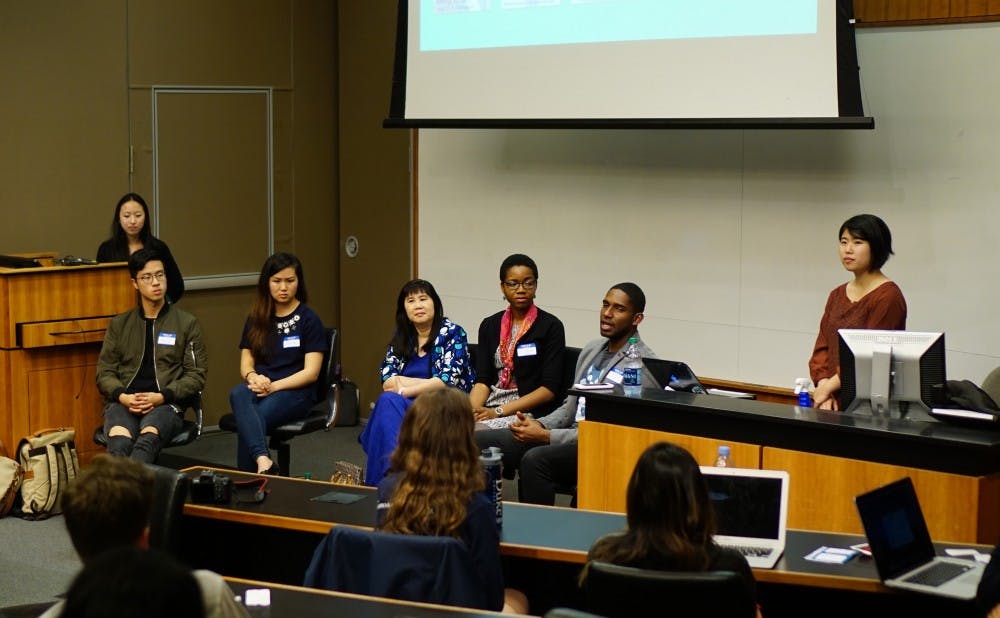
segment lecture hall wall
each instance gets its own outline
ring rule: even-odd
[[[948,378],[981,381],[1000,361],[1000,324],[997,320],[1000,224],[1000,118],[1000,64],[1000,24],[986,23],[865,29],[857,33],[866,114],[875,117],[875,131],[644,131],[422,130],[419,136],[418,271],[438,286],[448,315],[467,328],[473,340],[481,318],[502,308],[496,268],[507,253],[524,252],[536,259],[540,268],[538,304],[564,320],[569,345],[580,346],[598,335],[597,311],[605,290],[616,281],[633,280],[645,289],[649,302],[640,332],[661,357],[687,361],[698,375],[787,387],[804,375],[828,292],[849,278],[837,259],[838,226],[854,213],[871,212],[885,218],[893,232],[895,252],[883,271],[900,285],[909,304],[908,329],[946,332]]]

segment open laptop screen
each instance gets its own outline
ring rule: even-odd
[[[892,578],[934,558],[935,551],[911,480],[907,477],[857,497],[855,501],[879,572],[883,579]]]
[[[703,468],[703,475],[709,488],[709,496],[715,508],[718,535],[727,536],[778,540],[780,532],[782,492],[782,479],[724,474],[715,474]]]

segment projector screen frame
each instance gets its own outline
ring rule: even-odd
[[[408,0],[398,0],[396,44],[389,113],[382,123],[384,128],[495,129],[845,129],[868,130],[874,129],[874,117],[864,116],[860,87],[860,69],[857,59],[852,0],[836,0],[836,23],[838,98],[838,117],[712,118],[535,118],[529,119],[463,118],[405,118],[408,22]]]

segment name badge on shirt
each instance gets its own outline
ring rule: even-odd
[[[607,373],[604,379],[609,382],[620,385],[623,380],[623,374],[621,368],[614,368]]]
[[[296,335],[290,335],[283,338],[283,348],[287,349],[290,348],[299,348],[301,345],[300,336]]]
[[[516,353],[518,357],[528,357],[537,355],[537,348],[535,343],[525,343],[517,346]]]
[[[161,345],[174,346],[176,342],[177,335],[175,333],[165,332],[161,332],[158,336],[157,340],[157,344]]]

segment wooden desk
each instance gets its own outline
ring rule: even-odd
[[[789,527],[859,534],[862,530],[852,499],[857,495],[907,475],[913,479],[933,538],[954,542],[993,544],[1000,534],[1000,431],[977,430],[943,423],[863,417],[764,402],[694,394],[645,390],[642,398],[625,398],[617,391],[608,393],[587,392],[587,420],[580,424],[578,503],[582,508],[623,512],[627,481],[638,457],[649,444],[665,440],[685,446],[703,466],[712,464],[719,444],[732,444],[732,455],[737,466],[788,470],[790,475]]]
[[[328,618],[332,616],[362,616],[368,618],[397,618],[401,616],[420,618],[472,618],[504,615],[497,612],[459,608],[433,604],[409,602],[281,584],[245,579],[226,577],[227,581],[235,594],[243,596],[248,588],[268,588],[271,592],[271,605],[266,614],[269,618]]]
[[[296,560],[301,567],[294,577],[301,578],[316,545],[333,526],[342,525],[373,528],[375,520],[375,489],[280,477],[268,477],[271,494],[263,503],[218,505],[186,503],[184,507],[185,529],[205,529],[223,539],[223,545],[232,549],[240,530],[258,539],[269,531],[296,533],[282,540],[284,558],[290,557],[296,544],[293,540],[299,533],[304,533],[306,554]],[[625,529],[625,518],[622,514],[505,502],[504,507],[504,524],[501,536],[501,553],[505,556],[583,565],[589,548],[600,536]],[[758,581],[870,592],[886,592],[871,562],[859,560],[845,565],[827,565],[805,561],[802,557],[820,545],[846,547],[864,541],[862,536],[798,530],[788,532],[788,549],[773,569],[754,570]],[[332,491],[362,497],[359,501],[349,504],[317,502],[311,499]],[[253,575],[245,561],[236,567],[243,576],[274,581],[290,581],[286,579]],[[234,471],[218,470],[237,481],[257,476]],[[237,575],[223,565],[194,562],[228,575]],[[216,560],[223,558],[210,551],[197,551]],[[191,477],[203,468],[192,468],[184,471]]]
[[[20,269],[0,268],[0,381],[5,385],[0,390],[0,438],[13,449],[22,437],[37,430],[54,427],[74,427],[77,432],[76,444],[81,461],[86,462],[99,451],[90,436],[102,420],[103,399],[95,386],[96,365],[105,330],[111,318],[135,305],[135,294],[124,262],[91,266],[50,266]]]
[[[347,525],[369,528],[374,524],[375,498],[374,489],[269,476],[270,496],[261,504],[201,505],[187,503],[184,508],[185,557],[190,564],[230,576],[299,585],[316,546],[332,526]],[[803,615],[802,607],[842,607],[850,603],[852,615],[883,617],[888,613],[932,608],[952,617],[977,615],[969,604],[901,594],[882,586],[872,560],[859,558],[840,566],[806,561],[803,556],[820,546],[848,547],[863,540],[862,536],[789,529],[785,553],[772,570],[753,570],[768,618]],[[552,606],[578,606],[582,603],[575,583],[589,548],[599,536],[625,528],[625,520],[622,514],[509,503],[505,505],[501,554],[519,567],[532,566],[534,580],[545,591],[560,590],[557,601],[549,605],[527,590],[535,612],[542,613]],[[331,491],[361,496],[354,504],[319,503],[309,499]],[[239,481],[254,476],[233,471],[220,471]],[[201,468],[187,469],[189,476]]]

